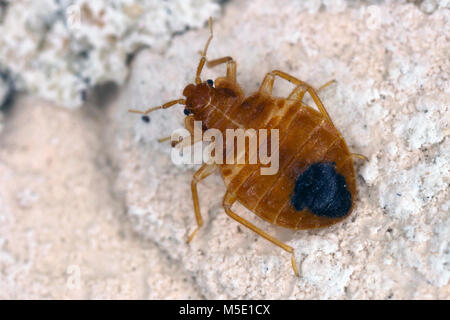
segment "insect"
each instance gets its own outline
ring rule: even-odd
[[[332,225],[342,220],[350,214],[354,206],[356,195],[356,185],[353,158],[366,158],[350,152],[345,141],[334,125],[319,97],[317,92],[334,82],[330,81],[316,91],[311,85],[279,70],[275,70],[267,73],[257,92],[246,98],[236,79],[236,62],[230,56],[208,61],[206,54],[213,35],[211,17],[209,23],[210,35],[201,54],[194,83],[186,86],[183,92],[184,98],[171,101],[145,111],[129,110],[135,113],[143,114],[147,122],[149,113],[159,109],[166,109],[177,104],[185,105],[185,128],[193,135],[193,121],[203,121],[203,130],[214,128],[223,132],[227,129],[246,128],[262,129],[261,128],[279,129],[279,171],[272,175],[262,175],[259,169],[262,164],[203,164],[199,170],[194,173],[191,185],[194,210],[197,226],[187,239],[188,244],[204,223],[200,210],[197,184],[219,169],[227,189],[223,199],[223,207],[227,215],[264,238],[291,254],[291,262],[295,275],[299,275],[293,248],[265,232],[233,211],[232,207],[235,202],[239,202],[264,220],[276,225],[295,230],[320,228]],[[286,99],[272,96],[272,90],[276,76],[296,86]],[[226,75],[213,80],[202,81],[200,76],[204,66],[212,67],[226,63]],[[317,110],[305,104],[302,100],[308,92],[317,107]]]

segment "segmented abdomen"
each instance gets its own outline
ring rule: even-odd
[[[317,216],[306,209],[299,211],[292,207],[291,198],[297,178],[313,163],[322,162],[334,163],[337,172],[344,176],[351,195],[353,204],[356,191],[353,163],[344,140],[334,126],[322,114],[311,108],[292,101],[261,96],[257,94],[246,99],[240,104],[230,105],[221,109],[217,107],[212,108],[203,120],[208,128],[215,128],[221,130],[224,136],[227,128],[279,129],[279,171],[273,175],[261,175],[261,164],[224,164],[219,166],[228,191],[233,193],[244,206],[269,222],[285,227],[295,229],[306,229],[324,227],[335,223],[343,218],[330,218]],[[270,132],[267,140],[270,141]],[[267,143],[266,140],[259,143]],[[245,152],[249,152],[247,146]]]

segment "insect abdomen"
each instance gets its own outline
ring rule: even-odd
[[[351,161],[347,147],[344,141],[332,124],[316,111],[308,107],[297,106],[297,111],[294,118],[288,119],[284,116],[275,127],[280,129],[279,162],[279,170],[276,175],[260,175],[259,165],[229,166],[232,174],[229,174],[227,186],[229,191],[233,192],[244,206],[269,222],[285,227],[295,229],[305,229],[321,227],[332,224],[341,219],[317,216],[306,209],[299,211],[292,206],[291,200],[297,178],[309,167],[315,163],[329,163],[336,168],[337,172],[348,180],[348,188],[353,200],[355,192],[353,165]]]
[[[272,152],[272,147],[270,146],[271,136],[271,129],[278,129],[279,140],[286,136],[289,127],[292,122],[294,122],[294,118],[298,120],[301,116],[299,113],[299,105],[291,101],[287,102],[283,99],[271,99],[270,103],[264,101],[265,109],[270,109],[271,113],[267,112],[252,113],[254,117],[248,117],[247,120],[252,119],[249,124],[244,128],[261,129],[267,129],[268,136],[266,141],[259,141],[259,144],[264,143],[268,145],[268,150]],[[248,178],[250,174],[260,169],[259,164],[253,165],[246,164],[246,165],[229,164],[221,166],[224,181],[230,191],[236,191],[243,182]],[[241,109],[239,112],[233,112],[234,118],[239,116],[243,113]],[[255,100],[254,96],[252,96],[245,101]],[[238,118],[238,119],[242,119],[243,116]],[[246,151],[248,154],[248,149]]]

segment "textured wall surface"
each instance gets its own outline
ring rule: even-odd
[[[6,68],[13,74],[19,88],[69,108],[75,108],[82,105],[87,91],[95,86],[111,81],[121,84],[125,82],[128,72],[127,60],[137,51],[143,48],[151,48],[156,51],[164,50],[174,34],[182,32],[188,28],[200,28],[210,15],[217,16],[221,7],[213,0],[174,0],[168,1],[148,0],[29,0],[2,1],[0,8],[0,67]]]
[[[209,177],[199,185],[200,201],[206,225],[188,246],[185,242],[187,234],[196,227],[189,184],[196,166],[173,165],[170,145],[156,141],[183,126],[182,106],[153,113],[149,124],[143,123],[139,116],[126,112],[130,108],[144,109],[180,97],[185,84],[193,81],[200,51],[208,36],[207,28],[186,31],[172,37],[166,49],[142,49],[132,61],[130,77],[109,104],[91,101],[83,108],[71,112],[32,97],[22,97],[8,115],[5,129],[0,136],[0,298],[132,298],[361,299],[450,298],[449,134],[450,74],[449,8],[446,1],[403,2],[399,1],[371,2],[266,0],[262,1],[229,1],[224,6],[223,15],[215,20],[213,41],[208,54],[210,58],[232,55],[238,63],[238,80],[248,95],[257,89],[266,72],[275,69],[283,70],[318,87],[332,78],[338,81],[319,94],[352,151],[368,156],[369,162],[355,161],[358,189],[357,205],[351,217],[341,223],[322,230],[292,232],[266,223],[241,206],[235,206],[236,212],[294,248],[301,275],[298,279],[292,273],[289,255],[228,217],[221,206],[225,188],[218,174]],[[276,95],[285,96],[293,87],[282,80],[276,80]],[[224,67],[204,71],[203,79],[214,78],[224,73]]]

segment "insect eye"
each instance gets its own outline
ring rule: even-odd
[[[209,86],[212,87],[213,87],[214,83],[213,80],[209,79],[206,81]]]
[[[143,115],[145,116],[141,116],[143,117],[141,118],[143,122],[148,123],[150,122],[150,118],[146,115]]]
[[[188,109],[184,109],[184,114],[186,115],[190,115],[192,112]]]

